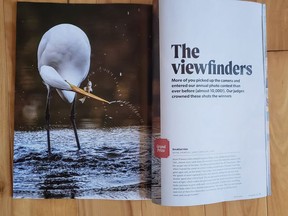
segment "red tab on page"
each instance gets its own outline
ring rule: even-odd
[[[168,158],[170,155],[170,148],[169,141],[170,140],[166,139],[159,138],[154,141],[154,153],[155,157],[162,158]]]

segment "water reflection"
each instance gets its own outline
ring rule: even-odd
[[[141,199],[150,197],[151,179],[151,162],[150,129],[143,127],[127,127],[105,130],[86,129],[78,131],[81,138],[82,148],[79,152],[74,143],[74,135],[72,131],[67,129],[59,129],[51,131],[51,136],[52,154],[48,156],[46,146],[46,139],[42,131],[36,131],[30,132],[20,131],[15,133],[14,156],[14,197],[43,198],[90,198]]]
[[[38,173],[42,167],[51,167],[55,168],[51,170],[50,169],[46,170],[46,171],[41,178],[40,182],[36,184],[38,195],[38,197],[47,198],[73,198],[77,197],[77,191],[79,190],[79,186],[77,184],[77,179],[74,178],[78,176],[77,171],[73,171],[73,168],[70,166],[59,167],[63,164],[63,157],[54,154],[42,160],[42,164],[38,164],[37,171]]]

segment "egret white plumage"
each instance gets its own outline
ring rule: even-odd
[[[87,77],[90,66],[90,61],[91,49],[89,40],[85,33],[79,28],[71,24],[59,24],[48,30],[43,36],[39,44],[37,56],[38,58],[38,70],[48,91],[47,95],[46,112],[47,136],[48,150],[49,154],[51,152],[50,143],[50,108],[51,90],[56,89],[61,98],[65,101],[72,104],[70,117],[73,127],[78,149],[80,149],[80,143],[78,137],[75,119],[75,92],[79,93],[88,97],[104,102],[109,103],[109,102],[103,99],[81,89],[79,87],[82,81]]]

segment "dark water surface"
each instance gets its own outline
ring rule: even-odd
[[[46,131],[15,131],[14,140],[14,198],[90,198],[125,199],[141,199],[150,197],[151,177],[150,138],[150,131],[144,127],[121,127],[123,128],[99,129],[79,129],[78,133],[81,144],[81,151],[77,150],[74,134],[72,129],[55,129],[51,131],[51,143],[52,153],[49,157],[47,150]]]

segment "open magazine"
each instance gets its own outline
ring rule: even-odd
[[[127,4],[77,4],[17,3],[17,44],[16,57],[13,198],[61,198],[133,200],[149,199],[161,205],[178,206],[198,205],[226,201],[258,198],[270,195],[269,137],[266,68],[265,5],[257,3],[238,1],[186,0],[179,1],[161,0],[153,5]]]

